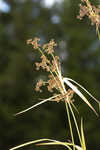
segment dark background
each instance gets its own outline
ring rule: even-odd
[[[51,138],[63,141],[70,139],[69,131],[66,113],[64,104],[62,103],[49,102],[43,105],[20,116],[14,117],[13,114],[29,107],[39,101],[39,98],[49,97],[49,93],[45,90],[42,94],[34,92],[34,88],[36,81],[40,78],[44,77],[43,71],[37,72],[35,68],[34,62],[38,60],[38,57],[31,47],[26,44],[26,40],[37,36],[41,39],[41,43],[47,42],[51,39],[55,39],[58,45],[55,52],[60,58],[62,69],[64,76],[69,77],[77,81],[81,84],[93,94],[96,98],[100,100],[100,42],[95,32],[95,27],[90,27],[90,21],[86,18],[81,21],[76,18],[79,13],[79,6],[80,0],[63,0],[61,4],[56,4],[49,8],[44,6],[41,0],[4,0],[10,10],[0,11],[0,150],[6,150],[16,145],[18,145],[28,141],[37,139],[42,138]],[[93,112],[89,109],[87,105],[83,103],[81,99],[77,96],[74,96],[75,103],[80,113],[84,119],[84,125],[87,149],[93,150],[97,150],[100,146],[100,118],[97,118]],[[21,149],[31,150],[36,149],[42,150],[45,149],[49,150],[52,149],[58,149],[58,147],[53,146],[53,147],[44,146],[39,148],[33,145]],[[98,112],[97,106],[91,98],[86,95],[92,104]],[[75,136],[76,144],[77,142],[77,136]],[[59,149],[66,149],[64,148],[59,146]],[[95,0],[92,0],[93,4]]]

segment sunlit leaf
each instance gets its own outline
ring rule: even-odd
[[[97,112],[95,110],[86,98],[78,89],[78,88],[69,81],[68,80],[67,78],[63,78],[64,82],[65,83],[72,89],[73,89],[74,92],[80,97],[81,97],[84,102],[94,111],[97,116],[98,116]]]

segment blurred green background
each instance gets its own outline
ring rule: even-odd
[[[100,42],[95,32],[95,27],[90,27],[90,21],[86,18],[81,21],[76,18],[79,13],[79,6],[80,0],[59,0],[60,3],[54,3],[54,5],[47,4],[42,0],[1,0],[0,3],[0,150],[6,150],[16,145],[24,143],[24,142],[41,138],[51,138],[63,141],[70,139],[69,129],[67,119],[65,108],[65,105],[62,103],[49,102],[43,105],[20,116],[14,117],[13,114],[18,112],[29,107],[38,102],[40,98],[46,98],[50,95],[45,89],[43,93],[38,93],[34,92],[34,87],[37,80],[41,78],[45,75],[42,71],[36,72],[34,62],[38,60],[38,56],[33,50],[30,46],[26,45],[26,40],[37,36],[41,39],[41,43],[47,42],[51,39],[55,39],[58,45],[55,52],[60,58],[62,69],[64,76],[69,77],[77,81],[81,84],[93,94],[96,98],[100,100]],[[83,103],[81,99],[77,96],[74,96],[75,103],[80,113],[80,117],[82,115],[84,119],[84,125],[87,149],[93,150],[97,150],[100,146],[100,118],[96,117],[94,113],[89,109],[87,105]],[[21,149],[30,150],[37,150],[66,149],[61,147],[50,146],[37,147],[33,145]],[[98,112],[97,106],[91,98],[86,95],[92,104]],[[77,136],[75,132],[75,142],[78,144]],[[92,0],[92,2],[98,4],[98,1]],[[78,116],[79,120],[81,118]]]

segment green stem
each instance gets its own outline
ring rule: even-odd
[[[70,116],[68,106],[67,102],[66,104],[65,102],[66,108],[68,119],[70,130],[72,141],[73,146],[73,150],[75,150],[74,138],[72,128]]]
[[[78,135],[80,142],[81,145],[82,143],[82,142],[79,130],[78,126],[74,113],[70,104],[71,103],[68,103],[69,105],[70,110],[72,114],[73,119],[77,130]]]

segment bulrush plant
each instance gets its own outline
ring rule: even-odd
[[[81,126],[80,128],[77,122],[76,117],[74,110],[75,108],[77,111],[75,104],[75,100],[73,100],[74,93],[75,94],[76,94],[92,109],[94,113],[98,116],[97,112],[96,111],[91,104],[87,99],[82,93],[79,89],[80,88],[84,90],[95,102],[99,104],[99,101],[92,96],[85,88],[75,81],[70,78],[64,77],[62,76],[60,60],[58,56],[55,56],[54,51],[54,47],[58,46],[57,45],[53,39],[48,43],[44,44],[41,46],[39,43],[40,38],[35,37],[32,41],[32,39],[27,40],[27,44],[31,44],[34,50],[39,51],[40,53],[40,62],[36,62],[36,70],[38,70],[43,69],[48,75],[48,79],[47,81],[43,81],[42,79],[39,80],[36,85],[35,90],[36,91],[42,92],[41,86],[46,86],[49,92],[53,92],[53,95],[50,97],[41,101],[38,103],[30,107],[29,108],[15,114],[16,115],[14,116],[19,115],[30,110],[31,109],[36,107],[46,102],[51,101],[56,101],[57,103],[63,101],[66,107],[66,109],[68,120],[71,138],[70,143],[68,138],[68,142],[63,142],[51,139],[40,139],[28,142],[10,149],[10,150],[14,150],[34,143],[38,145],[62,145],[66,147],[67,149],[72,150],[86,150],[86,147],[84,134],[83,127],[83,122],[81,118]],[[75,144],[74,134],[73,132],[72,123],[73,121],[77,132],[77,135],[80,143],[78,144],[80,145]],[[68,87],[66,90],[66,86]]]

